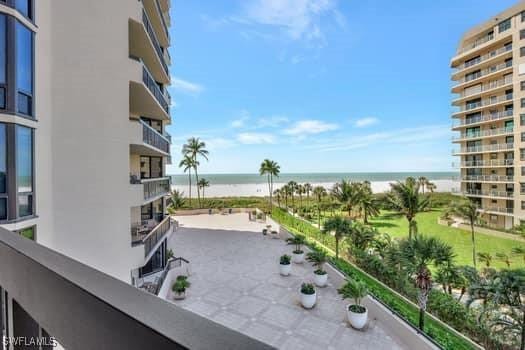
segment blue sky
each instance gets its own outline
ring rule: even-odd
[[[207,142],[211,160],[201,162],[201,173],[255,173],[264,157],[278,162],[284,172],[451,171],[451,152],[450,59],[463,32],[514,4],[514,0],[397,1],[289,0],[258,0],[202,1],[172,0],[172,48],[172,125],[167,128],[173,137],[172,154],[174,164],[167,169],[170,174],[181,174],[178,164],[182,142],[193,135]]]

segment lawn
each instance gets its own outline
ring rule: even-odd
[[[471,232],[438,224],[437,221],[441,213],[439,210],[417,214],[418,232],[422,234],[438,237],[452,246],[456,254],[456,263],[462,265],[472,265],[472,255]],[[511,248],[519,246],[525,247],[525,243],[480,233],[476,233],[476,246],[477,252],[488,252],[494,257],[493,261],[491,265],[498,268],[506,267],[505,263],[497,260],[496,253],[504,253],[511,256]],[[387,233],[393,237],[406,237],[408,234],[408,224],[405,218],[394,213],[383,211],[380,216],[370,219],[371,224],[381,232]],[[511,268],[525,267],[523,257],[511,257],[512,262]],[[482,265],[478,261],[478,268]]]

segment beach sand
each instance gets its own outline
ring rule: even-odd
[[[213,197],[262,196],[268,196],[268,185],[265,183],[258,183],[256,184],[223,184],[211,185],[205,189],[205,197]],[[459,182],[451,180],[429,180],[437,186],[437,192],[451,192],[453,188],[459,188]],[[391,181],[378,181],[376,182],[371,182],[372,189],[374,193],[381,193],[389,190]],[[188,191],[188,186],[173,185],[172,189],[183,191],[186,196]],[[328,189],[333,187],[334,183],[311,183],[312,186],[322,186]],[[282,187],[286,183],[274,183],[274,189]],[[196,188],[192,186],[192,195],[196,195]]]

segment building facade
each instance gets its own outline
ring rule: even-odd
[[[170,139],[165,127],[170,124],[170,98],[167,88],[170,82],[169,0],[122,0],[100,1],[64,0],[0,0],[0,225],[9,230],[17,232],[63,254],[128,283],[133,283],[139,278],[162,269],[167,260],[166,241],[173,228],[170,220],[165,214],[166,200],[171,180],[166,176],[165,167],[170,160]]]
[[[458,157],[458,163],[454,163],[460,170],[461,192],[479,205],[483,222],[492,227],[509,229],[525,220],[525,2],[521,3],[501,13],[464,34],[451,61],[452,73],[453,113],[452,111],[454,137],[453,142],[456,146],[452,154]]]

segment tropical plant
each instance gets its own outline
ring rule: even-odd
[[[188,156],[193,159],[194,163],[193,164],[194,172],[195,170],[196,183],[199,183],[198,172],[198,167],[200,164],[197,158],[200,156],[207,160],[208,160],[209,151],[206,148],[206,143],[202,141],[198,138],[192,137],[187,140],[187,143],[182,146],[182,152],[183,156]],[[199,187],[197,187],[197,191],[198,197],[199,207],[203,207],[201,205],[200,192]]]
[[[287,183],[288,193],[290,197],[291,195],[292,205],[292,212],[295,213],[295,199],[294,199],[297,189],[298,184],[294,181],[290,181]]]
[[[491,265],[493,258],[493,257],[490,253],[486,252],[479,252],[481,253],[477,253],[477,258],[480,262],[485,264],[486,268],[489,268]]]
[[[179,167],[184,169],[183,170],[184,172],[188,172],[189,196],[189,203],[191,207],[191,170],[195,168],[196,167],[194,159],[188,155],[184,155],[182,160],[180,161],[179,166]]]
[[[307,260],[312,263],[313,266],[318,268],[314,271],[314,273],[319,274],[325,274],[324,268],[324,264],[328,261],[328,257],[325,251],[323,250],[314,250],[316,251],[309,252],[307,255]]]
[[[348,278],[346,282],[342,287],[338,289],[338,293],[342,296],[343,299],[350,299],[354,300],[354,304],[350,305],[349,310],[356,313],[364,313],[366,309],[361,305],[362,298],[365,298],[368,293],[368,290],[366,284],[360,281]]]
[[[378,200],[374,196],[370,188],[364,187],[361,193],[357,200],[357,205],[363,216],[363,222],[368,225],[368,219],[375,216],[379,215],[380,211],[380,205]]]
[[[281,203],[282,191],[281,189],[275,189],[273,192],[273,196],[275,196],[279,208],[281,207]],[[272,209],[270,207],[270,213]],[[271,200],[270,201],[271,203]]]
[[[302,245],[306,243],[306,239],[304,235],[301,235],[299,234],[289,238],[286,240],[288,244],[293,245],[295,246],[294,253],[301,254],[299,253],[303,253],[302,246]]]
[[[512,250],[512,255],[515,256],[521,256],[525,263],[525,247],[514,247]]]
[[[273,204],[272,200],[273,190],[273,180],[274,176],[278,177],[280,173],[280,167],[277,162],[267,159],[265,159],[260,166],[259,172],[261,176],[267,175],[268,188],[269,192],[270,212],[271,212]]]
[[[442,285],[443,291],[444,292],[452,296],[453,289],[460,289],[460,295],[457,300],[461,300],[466,291],[469,284],[467,278],[463,274],[461,268],[456,266],[452,264],[445,264],[437,270],[436,275],[435,281]]]
[[[419,328],[424,332],[424,321],[428,298],[428,294],[432,288],[432,274],[428,266],[431,264],[438,268],[452,263],[454,257],[452,247],[434,237],[428,237],[423,235],[419,235],[411,239],[405,239],[400,242],[400,252],[406,266],[414,278],[415,284],[419,291],[418,298],[418,304],[420,309],[419,320]]]
[[[202,192],[202,198],[204,201],[205,195],[205,188],[210,186],[210,185],[209,181],[203,178],[201,178],[197,184],[198,186],[198,188],[200,188]]]
[[[315,186],[312,191],[314,196],[315,196],[317,202],[318,218],[318,227],[320,230],[321,224],[321,202],[323,198],[327,195],[327,192],[325,188],[321,186]]]
[[[280,264],[283,265],[289,265],[291,262],[291,256],[285,254],[280,257]]]
[[[307,201],[309,202],[310,196],[310,194],[313,190],[313,186],[309,183],[305,183],[303,186],[304,191],[307,197]]]
[[[471,231],[472,253],[473,266],[476,267],[476,252],[475,235],[474,226],[479,220],[481,214],[480,214],[478,205],[474,202],[466,198],[465,200],[453,203],[446,211],[446,216],[458,216],[463,219],[467,221],[470,227]]]
[[[369,247],[373,243],[374,239],[378,234],[377,230],[367,225],[365,225],[356,222],[352,225],[349,233],[350,241],[352,246],[363,251]]]
[[[169,260],[174,257],[174,253],[172,249],[168,249],[166,256],[166,259]]]
[[[184,203],[183,192],[178,190],[172,190],[167,200],[168,204],[168,208],[170,208],[174,210],[179,209],[184,206]]]
[[[340,216],[336,216],[328,219],[324,222],[323,233],[328,234],[333,234],[335,239],[335,244],[336,258],[340,257],[339,256],[339,250],[340,242],[346,238],[350,234],[352,227],[352,223],[351,221]]]
[[[423,195],[425,192],[425,188],[426,188],[429,181],[426,177],[422,176],[420,177],[419,177],[417,181]]]
[[[399,182],[391,184],[391,192],[386,197],[387,202],[392,208],[405,216],[409,225],[409,237],[411,240],[413,236],[417,235],[417,222],[415,220],[417,213],[424,211],[429,207],[429,202],[428,198],[419,194],[419,187],[414,178],[408,177],[403,184],[403,182]]]
[[[190,283],[187,279],[187,276],[182,275],[178,275],[180,276],[177,276],[176,280],[172,286],[172,291],[178,294],[181,294],[185,292],[187,288],[189,288],[191,284]]]
[[[504,263],[508,267],[506,268],[510,268],[510,266],[512,262],[510,257],[508,254],[500,252],[499,252],[497,253],[496,254],[496,258],[500,261]]]
[[[308,295],[316,294],[315,293],[315,288],[313,284],[309,283],[302,283],[301,288],[301,293]]]
[[[354,207],[358,204],[360,195],[362,194],[362,184],[360,183],[343,180],[339,183],[336,183],[333,188],[331,192],[332,196],[342,205],[342,209],[346,210],[348,212],[348,216],[352,218],[352,211]]]

